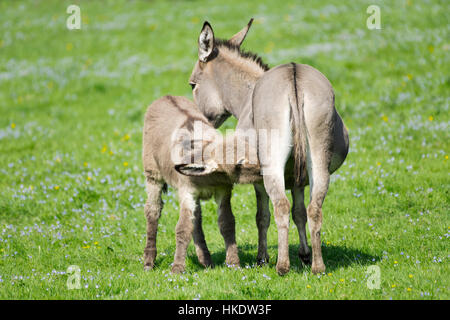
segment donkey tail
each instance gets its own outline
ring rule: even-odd
[[[292,94],[290,97],[291,115],[290,124],[293,131],[294,174],[295,181],[295,185],[299,186],[306,181],[306,152],[307,138],[305,121],[304,116],[304,101],[303,94],[298,93],[297,80],[297,68],[296,63],[292,62],[293,78],[292,82],[293,86]]]

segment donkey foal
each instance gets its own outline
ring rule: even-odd
[[[183,97],[166,96],[155,101],[149,106],[145,116],[143,135],[143,162],[148,196],[145,207],[145,213],[147,220],[147,242],[144,251],[144,269],[148,270],[154,267],[157,252],[156,245],[157,227],[163,205],[161,198],[161,194],[168,184],[177,189],[180,207],[180,214],[176,229],[176,249],[172,272],[177,273],[184,271],[187,248],[192,236],[199,261],[205,267],[212,266],[211,256],[207,246],[202,228],[200,199],[208,199],[215,194],[217,203],[224,203],[223,199],[229,199],[224,202],[228,204],[234,182],[245,183],[251,183],[260,178],[258,164],[250,165],[246,159],[236,159],[234,149],[225,147],[227,143],[235,143],[236,137],[229,137],[224,140],[191,101]],[[226,263],[232,265],[239,265],[235,235],[235,222],[230,206],[219,206],[219,227],[226,244]],[[178,156],[175,151],[184,151],[191,157],[202,160],[194,162],[174,159]],[[196,139],[192,139],[191,134],[199,126],[203,135]],[[221,152],[213,152],[209,154],[204,154],[205,150],[212,150],[212,146]],[[226,164],[225,159],[234,159],[231,164]],[[179,135],[179,133],[187,133],[187,135]],[[194,147],[200,145],[198,150]]]

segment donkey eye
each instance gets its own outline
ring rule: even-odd
[[[193,91],[195,89],[196,85],[196,83],[189,83]]]

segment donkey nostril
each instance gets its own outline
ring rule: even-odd
[[[193,91],[195,89],[196,85],[195,83],[189,83]]]

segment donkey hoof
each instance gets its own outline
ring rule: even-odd
[[[299,253],[299,257],[300,259],[303,263],[303,264],[307,265],[311,265],[312,263],[311,255],[310,253],[308,254],[303,254]]]
[[[268,264],[269,262],[269,258],[261,258],[257,260],[257,265],[259,266],[263,266]]]
[[[210,267],[214,267],[213,266],[212,260],[210,256],[206,257],[202,256],[204,257],[199,257],[199,262],[202,266],[206,268]]]
[[[326,267],[325,266],[323,263],[321,264],[313,264],[311,270],[313,274],[319,274],[325,272]]]
[[[289,263],[277,263],[276,267],[277,273],[281,276],[282,276],[288,273],[290,268],[290,267]]]
[[[234,258],[230,258],[226,259],[226,265],[234,267],[240,267],[240,261],[238,257],[232,257]]]
[[[185,271],[185,266],[178,264],[174,264],[172,267],[171,271],[173,274],[177,274],[181,273]]]
[[[153,265],[145,265],[144,267],[144,271],[149,271],[153,269]]]

